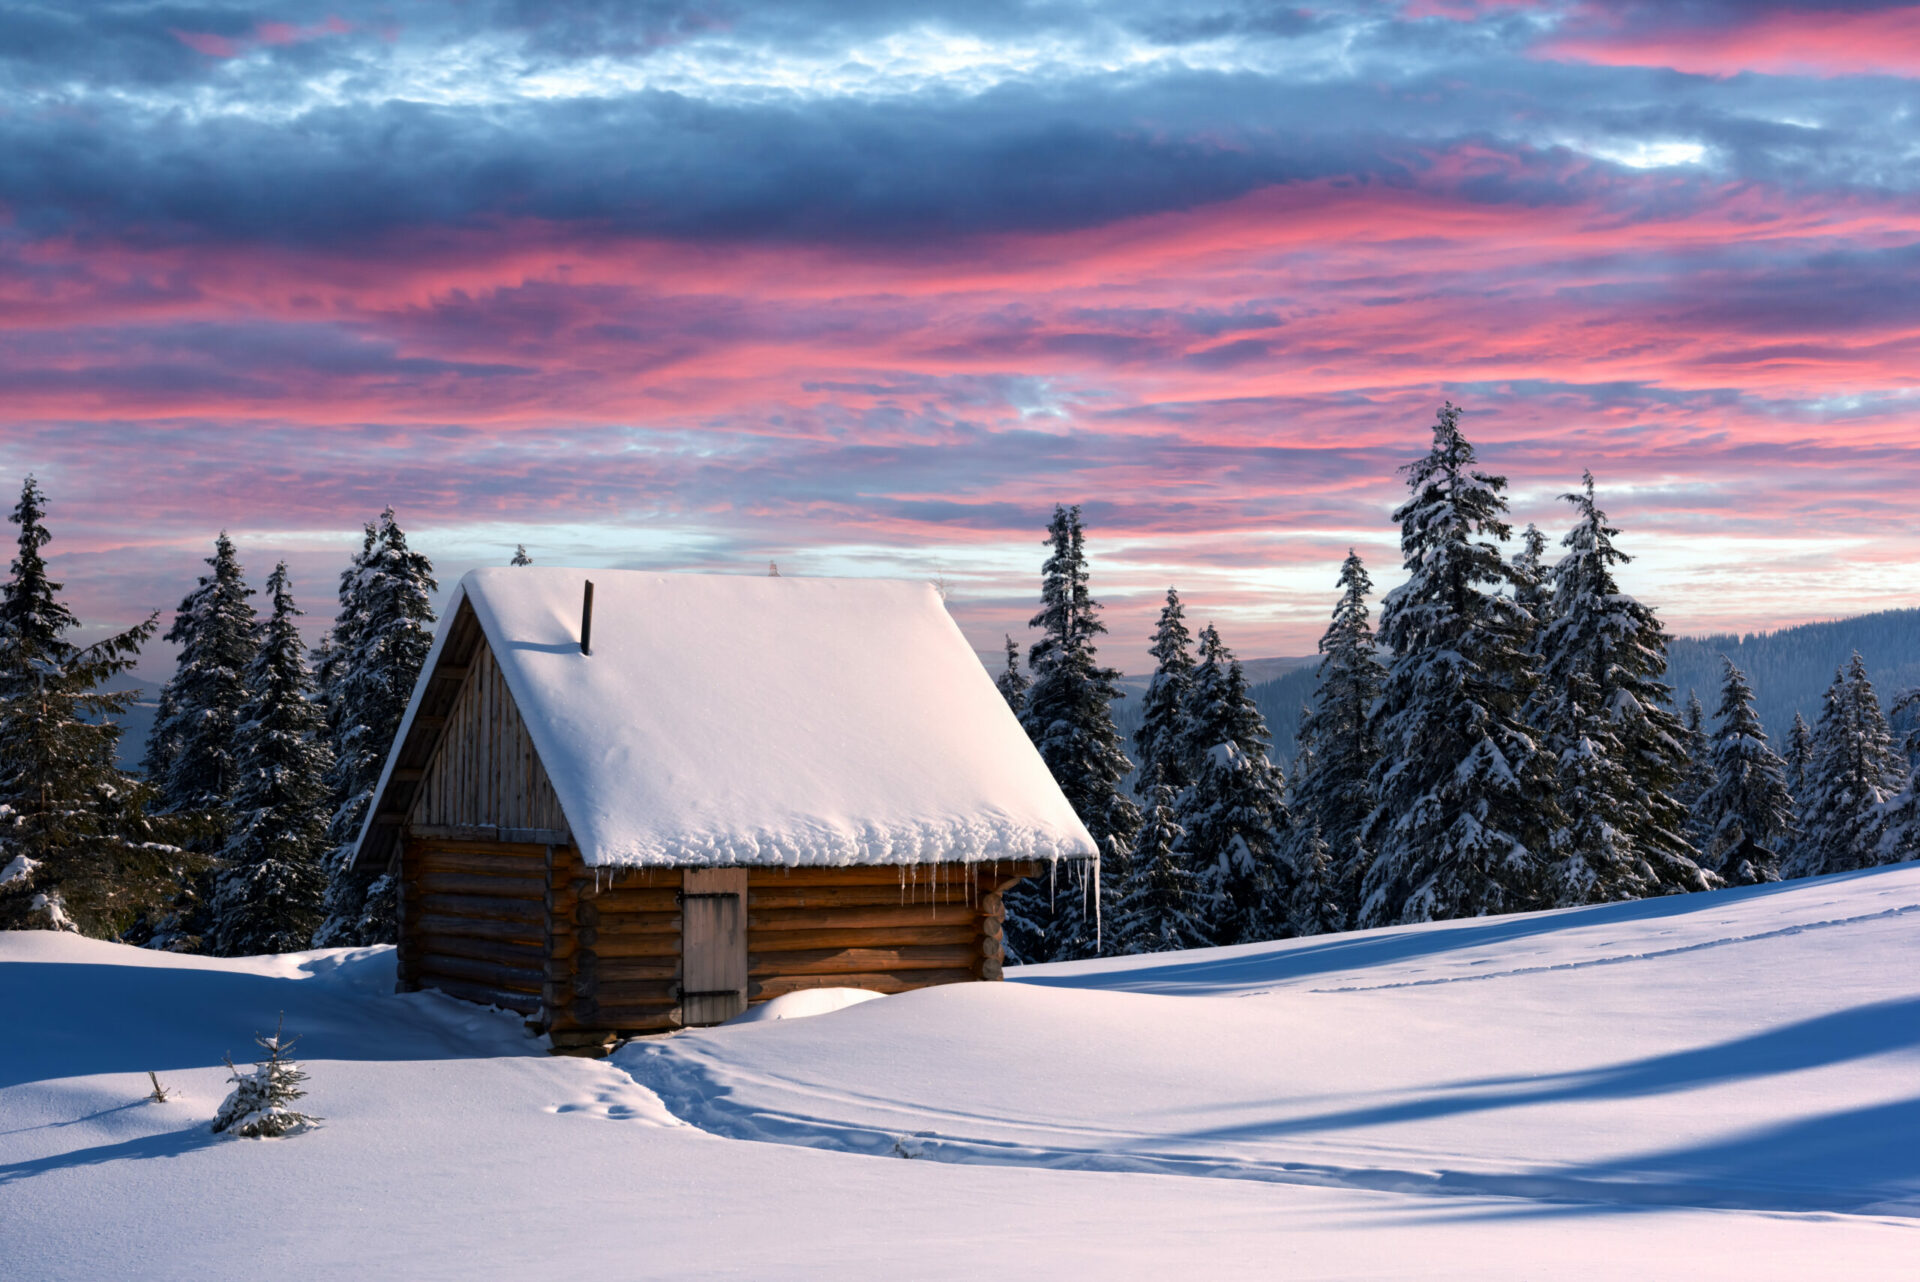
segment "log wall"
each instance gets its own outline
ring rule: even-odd
[[[681,1026],[683,869],[596,870],[583,867],[572,847],[411,837],[405,842],[401,886],[401,988],[437,988],[453,996],[521,1012],[552,1034],[557,1046],[604,1047],[611,1035],[669,1031]],[[750,869],[747,878],[748,997],[752,1004],[807,988],[850,987],[891,994],[939,984],[1002,977],[1002,891],[1039,869],[1032,863],[908,868]]]
[[[551,935],[547,907],[547,847],[411,838],[404,843],[400,892],[399,980],[401,989],[436,988],[455,996],[536,1016],[542,1006]]]
[[[1002,976],[1002,891],[1038,866],[1023,864],[747,870],[748,999],[752,1004],[810,987],[857,987],[884,993]],[[560,851],[551,875],[549,898],[561,913],[571,904],[571,919],[553,922],[554,960],[549,964],[545,994],[550,1027],[557,1030],[603,1030],[637,1034],[680,1028],[682,869],[597,871],[578,866],[571,851]]]

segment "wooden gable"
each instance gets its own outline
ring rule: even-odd
[[[524,720],[484,637],[471,653],[462,682],[445,719],[436,750],[423,770],[406,817],[406,829],[413,834],[490,838],[508,842],[542,842],[558,837],[568,825]]]

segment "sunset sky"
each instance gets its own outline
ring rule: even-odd
[[[12,0],[0,8],[0,485],[36,472],[52,499],[52,565],[94,630],[175,605],[224,526],[257,581],[283,556],[319,623],[360,525],[387,504],[451,582],[525,543],[539,562],[756,573],[940,576],[977,647],[1026,630],[1051,505],[1082,502],[1117,662],[1137,670],[1159,593],[1173,583],[1243,656],[1310,653],[1352,544],[1385,587],[1398,580],[1395,469],[1422,451],[1439,401],[1460,402],[1486,467],[1512,478],[1516,518],[1561,533],[1564,492],[1590,467],[1636,561],[1626,581],[1680,632],[1761,627],[1920,603],[1920,8],[1869,3],[1540,3],[1458,0],[1331,4],[801,0],[770,4],[527,0],[243,5]]]

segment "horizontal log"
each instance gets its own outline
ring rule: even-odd
[[[586,1021],[588,1011],[599,1012],[616,1010],[639,1014],[655,1014],[671,1012],[680,1005],[677,984],[651,985],[635,984],[624,986],[607,1000],[591,1002],[582,999],[570,1008],[574,1016]]]
[[[407,929],[410,938],[417,933],[539,944],[544,940],[544,929],[539,921],[495,921],[444,914],[423,914],[409,920]]]
[[[829,907],[887,907],[900,908],[918,905],[923,911],[932,906],[966,906],[969,902],[964,886],[947,888],[939,896],[931,895],[927,886],[910,887],[903,891],[899,887],[878,884],[849,886],[790,887],[749,884],[748,912]]]
[[[600,959],[663,957],[677,958],[681,956],[682,948],[679,934],[611,935],[604,932],[586,931],[582,935],[592,935],[591,939],[582,939],[580,945],[581,951],[590,951]]]
[[[616,915],[678,911],[679,903],[676,890],[639,888],[623,888],[616,890],[604,890],[596,895],[580,896],[579,909],[583,923],[588,920],[590,909],[593,916]]]
[[[544,929],[545,912],[541,902],[502,897],[429,894],[423,893],[418,900],[421,914],[471,917],[484,920],[540,923]]]
[[[619,865],[593,866],[581,862],[576,865],[586,879],[596,881],[604,888],[625,886],[679,888],[684,881],[684,869],[677,866],[623,866]]]
[[[984,914],[995,917],[1001,917],[1004,913],[1004,900],[999,892],[991,892],[980,897],[979,906]]]
[[[632,982],[603,986],[592,998],[596,1009],[673,1004],[678,1005],[677,980],[664,983],[648,982]]]
[[[515,944],[453,936],[445,936],[428,933],[421,938],[421,953],[418,959],[422,964],[437,956],[457,957],[496,963],[504,966],[544,971],[545,960],[542,946],[535,944]]]
[[[540,1008],[540,1000],[536,995],[495,989],[485,985],[441,976],[422,976],[419,982],[422,988],[439,990],[448,996],[485,1005],[493,1005],[522,1014],[532,1014]]]
[[[614,1008],[596,1008],[593,1015],[596,1024],[608,1025],[624,1033],[646,1033],[667,1031],[681,1027],[677,1006],[666,1007]]]
[[[550,962],[570,963],[581,947],[577,934],[563,930],[557,932],[545,941],[546,955]]]
[[[677,955],[663,958],[617,958],[597,957],[593,965],[594,974],[602,990],[612,984],[642,981],[666,981],[675,979],[680,973],[680,959]]]
[[[879,928],[826,928],[804,931],[794,930],[749,934],[749,951],[777,950],[786,951],[817,949],[893,949],[916,946],[957,945],[977,946],[979,934],[972,922],[957,926],[895,926]]]
[[[594,925],[581,928],[596,930],[601,937],[660,935],[677,937],[681,929],[681,915],[676,911],[642,913],[614,913],[598,912],[594,914]]]
[[[537,859],[494,851],[441,851],[428,849],[410,859],[403,879],[410,881],[425,873],[446,873],[470,875],[543,878],[543,867]]]
[[[747,925],[750,931],[816,930],[833,928],[864,929],[892,926],[974,926],[977,910],[965,904],[933,904],[929,905],[821,906],[800,908],[750,909]]]
[[[1001,919],[997,917],[988,916],[980,918],[979,925],[979,930],[983,937],[995,940],[1001,939],[1004,933],[1004,929]]]
[[[536,967],[520,967],[430,953],[421,960],[420,969],[423,976],[438,976],[487,985],[499,989],[538,995],[544,989],[544,972]]]
[[[490,855],[532,860],[544,867],[547,847],[540,843],[516,843],[493,840],[475,841],[435,837],[418,839],[416,844],[427,852]]]
[[[980,958],[977,948],[969,944],[932,947],[888,948],[835,948],[753,953],[749,957],[750,975],[755,978],[784,975],[836,974],[948,968],[965,968],[970,971]]]
[[[852,987],[885,994],[899,993],[942,984],[974,981],[974,970],[967,968],[817,975],[785,975],[766,978],[750,983],[750,999],[755,1002],[795,992],[828,987]]]
[[[410,883],[421,893],[476,894],[506,896],[544,903],[547,891],[543,880],[533,876],[478,875],[457,873],[428,868],[421,871]]]
[[[978,969],[979,978],[984,981],[1000,981],[1003,977],[1002,963],[997,960],[988,960],[984,959]]]
[[[980,954],[983,959],[995,962],[1004,962],[1004,949],[1000,940],[994,939],[986,939],[981,942],[980,949]]]

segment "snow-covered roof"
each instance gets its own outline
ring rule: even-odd
[[[779,865],[890,864],[1093,857],[1095,845],[930,584],[899,581],[696,575],[506,566],[472,571],[458,585],[375,794],[382,799],[464,603],[480,627],[552,783],[576,847],[586,865]],[[595,583],[590,655],[578,646],[584,582]]]

